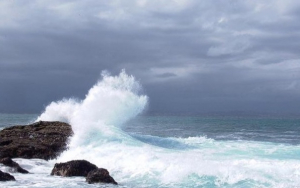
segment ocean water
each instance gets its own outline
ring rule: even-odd
[[[300,187],[300,118],[294,117],[250,117],[228,116],[185,116],[145,115],[143,113],[148,104],[148,97],[140,92],[140,85],[133,77],[122,72],[117,76],[104,75],[102,79],[91,88],[84,99],[65,99],[50,103],[42,114],[0,114],[0,128],[18,124],[25,124],[40,120],[54,120],[63,121],[71,124],[75,134],[70,141],[70,149],[62,153],[58,160],[46,161],[38,159],[15,159],[20,165],[32,173],[27,175],[12,173],[18,181],[0,183],[0,187],[60,187],[64,188],[89,187],[154,188],[192,188],[196,187],[211,188],[217,187],[234,188],[265,188],[269,187],[284,188]],[[84,178],[80,177],[65,178],[49,175],[56,162],[63,162],[75,159],[85,159],[101,167],[108,169],[110,173],[119,184],[118,186],[101,184],[90,185],[86,183]],[[0,170],[9,172],[8,168],[0,165]]]

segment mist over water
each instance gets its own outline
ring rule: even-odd
[[[162,133],[168,128],[168,136],[158,136],[124,132],[122,127],[127,122],[143,112],[148,102],[148,97],[140,93],[141,87],[134,77],[129,75],[123,70],[119,75],[113,76],[106,74],[90,89],[83,100],[73,99],[65,99],[49,104],[37,120],[52,121],[63,121],[71,124],[75,134],[70,141],[69,150],[63,152],[57,160],[47,162],[19,159],[20,163],[27,166],[31,171],[36,173],[36,187],[89,187],[90,185],[84,184],[83,180],[74,178],[72,182],[67,178],[49,176],[45,179],[39,180],[46,172],[50,172],[55,162],[64,162],[76,159],[84,159],[108,170],[121,187],[208,187],[237,187],[241,188],[250,187],[294,187],[300,185],[300,162],[298,158],[300,154],[300,146],[273,142],[266,142],[250,140],[236,140],[228,139],[221,140],[210,138],[202,134],[186,136],[181,137],[177,130],[171,130],[172,126],[161,123],[157,125],[156,130],[145,126],[143,128],[158,132],[160,128]],[[179,117],[183,124],[188,124],[188,120]],[[17,177],[25,181],[25,176],[21,175]],[[17,183],[10,186],[23,186]],[[169,117],[164,121],[169,121],[173,117]],[[216,128],[215,133],[220,130]],[[26,185],[30,187],[28,181]],[[50,184],[54,181],[55,185]]]

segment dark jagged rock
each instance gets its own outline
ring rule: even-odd
[[[7,173],[5,173],[1,171],[0,172],[0,181],[15,181],[15,178],[11,175]]]
[[[89,172],[86,178],[86,180],[89,184],[96,183],[110,183],[115,184],[117,185],[118,183],[110,176],[108,171],[106,169],[102,168],[98,168],[98,169],[93,170]]]
[[[98,168],[97,166],[85,160],[74,160],[64,163],[56,163],[51,173],[51,175],[64,176],[64,177],[77,176],[82,176],[86,177],[89,172]]]
[[[71,126],[69,124],[61,122],[54,122],[40,121],[33,124],[24,126],[14,126],[4,129],[0,131],[0,158],[8,157],[13,158],[25,158],[29,159],[34,158],[38,158],[47,160],[56,158],[61,152],[67,149],[67,145],[68,139],[73,133]]]
[[[14,172],[17,172],[25,174],[29,173],[28,171],[19,166],[19,164],[13,161],[11,158],[7,157],[6,158],[0,159],[0,163],[2,163],[4,165],[12,168]]]

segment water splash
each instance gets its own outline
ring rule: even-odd
[[[299,175],[300,163],[297,159],[283,160],[287,156],[299,156],[300,147],[280,145],[272,143],[225,141],[217,141],[203,137],[177,138],[163,138],[141,135],[130,135],[124,132],[120,128],[125,122],[141,113],[147,105],[148,97],[140,94],[140,84],[131,76],[122,71],[118,76],[111,76],[105,73],[102,79],[91,88],[84,100],[66,99],[52,103],[46,107],[45,112],[39,116],[38,120],[63,121],[70,123],[75,133],[71,141],[69,150],[64,152],[57,160],[59,162],[77,159],[85,159],[100,167],[107,168],[115,179],[126,187],[254,187],[292,187],[300,184]]]
[[[97,82],[89,91],[83,100],[69,99],[64,99],[57,102],[53,102],[47,106],[44,112],[39,116],[37,120],[52,121],[63,121],[71,124],[75,134],[76,141],[90,139],[86,137],[92,132],[104,133],[107,135],[116,133],[116,129],[130,119],[138,115],[143,111],[147,104],[148,97],[144,95],[139,94],[141,87],[140,85],[133,76],[126,74],[125,70],[122,70],[118,76],[112,76],[105,72],[102,73],[102,79]]]

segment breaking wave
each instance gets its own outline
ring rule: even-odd
[[[103,74],[103,78],[91,88],[83,100],[73,99],[66,99],[49,104],[43,113],[39,116],[37,120],[63,121],[71,124],[75,133],[70,142],[70,149],[62,154],[57,161],[61,162],[77,159],[85,159],[101,167],[107,168],[115,179],[124,187],[292,187],[300,184],[300,163],[297,158],[300,154],[300,148],[272,143],[241,141],[217,141],[203,137],[177,138],[173,137],[164,138],[147,135],[129,134],[123,131],[121,127],[124,123],[142,113],[147,105],[148,97],[140,93],[141,87],[134,77],[129,75],[123,70],[118,76]],[[296,159],[280,160],[292,155]]]

